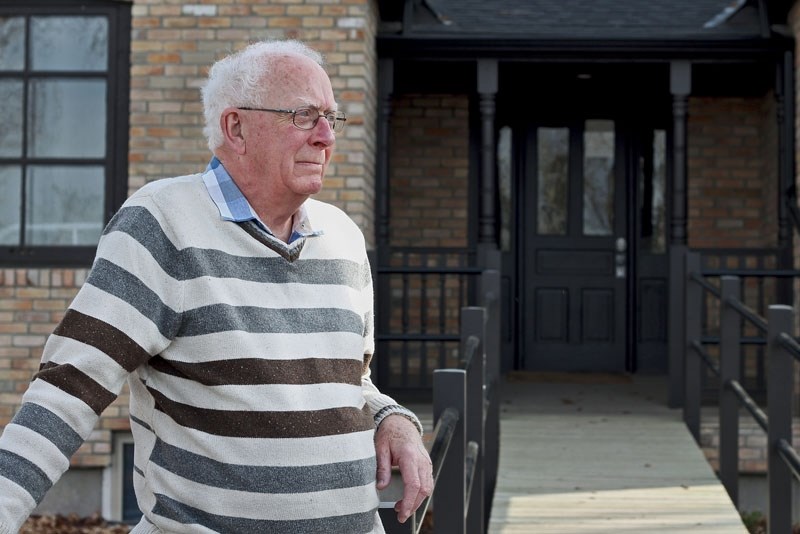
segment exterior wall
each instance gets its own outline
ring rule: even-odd
[[[393,112],[391,126],[391,165],[389,181],[390,194],[390,245],[400,247],[466,247],[468,243],[468,166],[469,162],[468,119],[468,97],[461,95],[409,95],[398,95],[393,101]]]
[[[757,98],[691,98],[689,113],[689,247],[694,248],[768,248],[777,246],[777,150],[776,104],[773,93]],[[743,418],[740,424],[740,472],[747,474],[761,474],[766,472],[766,437],[751,419]],[[706,457],[714,469],[718,468],[718,421],[715,413],[709,413],[701,424],[701,446]],[[756,347],[747,347],[744,354],[746,359],[745,376],[754,375]],[[744,287],[744,298],[753,297],[754,287]]]
[[[470,260],[465,253],[468,242],[469,155],[468,120],[469,97],[463,95],[438,94],[397,94],[392,100],[389,191],[389,245],[394,249],[390,264],[415,269],[464,267]],[[467,304],[467,279],[465,275],[404,274],[388,276],[388,302],[382,302],[377,311],[379,323],[385,322],[391,332],[413,335],[427,333],[458,333],[460,308]],[[383,361],[389,361],[389,373],[381,387],[430,387],[430,369],[457,365],[458,342],[437,342],[405,341],[387,343],[378,349]]]
[[[778,172],[777,103],[771,92],[761,98],[729,98],[721,99],[695,98],[690,101],[689,144],[689,245],[694,248],[768,248],[777,246],[778,230]],[[766,473],[767,451],[766,435],[749,416],[740,419],[739,468],[743,475],[762,475]],[[701,428],[701,447],[712,468],[718,469],[719,426],[715,411],[704,415]],[[795,443],[800,436],[800,420],[794,424]],[[745,287],[745,300],[748,294],[749,287]]]
[[[772,247],[777,244],[777,224],[775,204],[777,145],[776,119],[774,98],[771,94],[760,98],[715,98],[697,97],[690,99],[688,134],[689,143],[688,178],[689,211],[688,232],[690,248],[751,248]]]
[[[199,91],[211,62],[255,40],[270,38],[299,38],[322,52],[326,56],[336,98],[348,117],[346,130],[337,137],[337,146],[323,192],[317,197],[345,208],[362,228],[369,243],[374,244],[374,201],[376,69],[374,44],[378,18],[376,3],[365,0],[321,2],[300,0],[271,2],[253,0],[234,2],[223,0],[192,3],[179,0],[134,0],[132,28],[129,176],[129,193],[156,179],[202,171],[211,156],[202,133],[202,108]],[[43,345],[86,277],[87,269],[22,269],[0,269],[0,428],[7,424],[20,406],[21,396],[39,365]],[[103,467],[110,464],[112,431],[129,429],[127,387],[119,399],[106,409],[94,433],[72,459],[72,466]]]

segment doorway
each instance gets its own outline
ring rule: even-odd
[[[662,370],[666,365],[666,326],[667,268],[665,239],[666,229],[667,137],[665,129],[635,126],[635,120],[600,114],[588,114],[579,117],[528,124],[517,137],[516,232],[517,268],[518,367],[524,370],[578,372],[631,372],[639,370]]]

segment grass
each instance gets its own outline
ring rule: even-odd
[[[767,534],[768,531],[767,526],[767,518],[759,511],[754,511],[750,512],[742,512],[741,516],[744,524],[750,534]],[[791,534],[800,534],[800,524],[796,524],[792,526]]]

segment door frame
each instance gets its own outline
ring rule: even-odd
[[[624,184],[626,209],[617,215],[624,217],[624,225],[627,242],[624,315],[624,371],[632,373],[642,370],[639,337],[642,320],[640,287],[642,282],[639,261],[641,232],[640,209],[639,163],[637,159],[644,148],[642,144],[643,132],[658,129],[665,130],[668,143],[666,150],[666,215],[669,219],[669,188],[671,169],[669,140],[672,138],[667,124],[655,116],[643,119],[624,113],[615,113],[603,114],[586,113],[583,118],[608,118],[615,121],[618,165],[622,165],[619,182]],[[530,123],[509,125],[512,129],[512,181],[511,250],[504,252],[504,275],[510,282],[509,320],[515,333],[508,346],[514,353],[513,369],[524,369],[525,331],[524,291],[525,287],[525,269],[523,223],[526,197],[524,193],[526,185],[524,152]],[[654,366],[651,359],[645,361],[644,371],[662,372],[667,368],[667,347],[664,339]],[[668,293],[666,274],[662,288],[666,299]],[[574,119],[564,119],[564,124]]]

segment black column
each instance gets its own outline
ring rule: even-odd
[[[479,60],[477,65],[478,71],[478,92],[480,100],[481,140],[481,161],[479,181],[479,188],[480,196],[478,206],[479,210],[478,243],[478,261],[480,266],[487,267],[494,261],[492,252],[497,250],[497,235],[498,223],[497,219],[496,166],[496,150],[495,131],[496,109],[496,96],[498,89],[498,65],[496,60]]]
[[[673,61],[670,66],[670,90],[673,98],[672,166],[669,248],[668,348],[669,360],[669,406],[674,407],[683,406],[685,361],[687,351],[684,324],[686,282],[684,278],[684,266],[688,240],[687,223],[688,204],[687,191],[688,171],[687,144],[688,98],[691,91],[691,63],[684,61]]]
[[[392,59],[380,59],[378,65],[377,139],[375,199],[376,197],[376,237],[377,247],[380,252],[388,247],[389,236],[389,146],[392,103],[394,64]]]
[[[795,183],[794,130],[795,117],[794,104],[795,99],[794,78],[794,53],[786,50],[776,65],[776,116],[778,136],[778,178],[777,197],[779,265],[779,269],[793,269],[793,230],[789,203],[793,203],[796,210],[797,200]],[[793,305],[792,279],[779,279],[778,298],[781,304]]]

